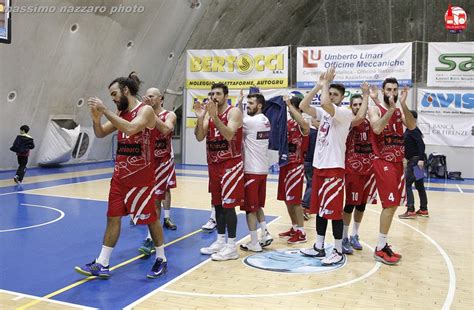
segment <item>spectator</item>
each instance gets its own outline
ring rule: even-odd
[[[407,160],[407,164],[405,172],[407,199],[407,211],[399,216],[400,219],[412,219],[418,216],[429,217],[429,213],[427,209],[427,204],[428,204],[426,191],[424,185],[424,177],[425,147],[422,134],[419,128],[417,127],[412,130],[406,129],[404,133],[405,157]],[[417,189],[420,201],[420,209],[415,212],[414,201],[414,195],[412,189],[413,182],[415,184],[415,188]],[[417,119],[417,111],[411,111],[414,118]]]
[[[17,136],[10,150],[16,152],[19,166],[13,179],[17,184],[21,184],[23,180],[24,176],[26,172],[26,168],[28,161],[28,157],[31,149],[34,149],[35,145],[34,144],[34,140],[28,133],[30,129],[28,125],[22,125],[20,128],[20,135]]]

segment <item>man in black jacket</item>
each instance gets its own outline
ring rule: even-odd
[[[427,204],[428,204],[426,191],[424,185],[424,174],[425,146],[422,133],[418,127],[413,130],[406,129],[404,134],[405,156],[407,160],[407,164],[405,172],[407,200],[407,211],[399,216],[400,219],[412,219],[418,217],[416,216],[428,217],[429,215],[427,208]],[[415,212],[414,201],[414,196],[412,188],[414,182],[420,199],[420,209]],[[417,111],[410,111],[416,120],[417,118]]]
[[[20,135],[17,136],[10,150],[16,152],[19,166],[13,179],[17,184],[21,184],[23,180],[26,171],[26,167],[28,162],[29,151],[35,147],[33,138],[28,134],[30,128],[26,125],[22,125],[20,128]]]

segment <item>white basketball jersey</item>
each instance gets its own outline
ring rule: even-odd
[[[245,173],[256,174],[267,174],[269,166],[268,159],[268,150],[270,130],[270,123],[268,119],[264,114],[261,113],[254,116],[249,116],[245,115],[243,121],[243,134],[244,156],[244,165]]]

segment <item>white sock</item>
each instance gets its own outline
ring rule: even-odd
[[[170,210],[166,210],[165,208],[164,213],[164,218],[170,218]]]
[[[236,238],[228,238],[227,244],[233,246],[235,246],[236,242]]]
[[[258,234],[256,229],[255,231],[250,231],[251,241],[252,244],[257,244],[259,242],[258,238]]]
[[[297,229],[297,225],[295,224],[296,225],[292,225],[293,230],[296,231]]]
[[[297,231],[298,229],[304,236],[305,234],[305,232],[304,227],[297,227]]]
[[[146,239],[152,240],[151,234],[149,230],[148,229],[148,233]]]
[[[155,245],[156,254],[156,258],[162,258],[165,263],[167,260],[164,253],[164,245],[163,245],[156,247]]]
[[[103,245],[99,256],[96,260],[97,263],[99,263],[104,266],[104,267],[109,265],[109,263],[110,257],[114,248],[112,247],[108,247],[104,245]]]
[[[264,235],[266,230],[267,230],[266,225],[266,221],[263,221],[259,223],[260,225],[262,234]]]
[[[341,255],[342,253],[342,239],[335,239],[335,248]]]
[[[348,235],[349,225],[344,225],[343,228],[343,238],[347,239],[348,237]]]
[[[319,249],[323,249],[324,245],[324,242],[325,236],[320,235],[316,235],[316,248]]]
[[[217,237],[217,241],[221,243],[225,243],[226,241],[226,235],[224,234],[218,234]]]
[[[215,222],[216,218],[216,215],[215,208],[216,207],[212,206],[211,213],[210,219],[211,217]]]
[[[387,236],[388,235],[379,233],[379,239],[376,250],[381,250],[387,243]]]
[[[359,222],[354,222],[353,230],[352,232],[352,236],[358,235],[359,233],[359,228],[361,223]]]

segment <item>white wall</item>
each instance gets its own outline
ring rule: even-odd
[[[206,144],[205,140],[198,142],[195,137],[194,132],[194,128],[185,128],[185,138],[183,159],[183,163],[192,164],[207,165],[206,152]]]
[[[172,145],[173,151],[175,155],[180,155],[182,153],[181,146],[181,139],[179,138],[173,138],[172,141]]]
[[[55,114],[72,114],[81,126],[90,127],[92,123],[87,104],[79,108],[75,106],[80,98],[95,96],[101,97],[109,108],[115,109],[107,89],[109,83],[118,76],[125,76],[132,71],[137,71],[144,82],[142,93],[147,87],[169,88],[170,79],[191,35],[195,29],[210,2],[205,0],[198,9],[191,9],[189,1],[149,0],[106,0],[95,3],[109,8],[113,5],[143,5],[145,9],[144,13],[128,14],[67,14],[63,13],[45,14],[41,13],[21,14],[12,14],[12,44],[0,44],[0,146],[0,169],[16,167],[16,155],[8,150],[22,124],[29,124],[37,148],[31,152],[30,166],[36,165],[37,156],[50,115]],[[110,138],[96,140],[89,158],[106,159],[110,158],[111,142]],[[42,5],[59,7],[65,5],[81,6],[92,1],[76,0],[61,1],[57,0],[42,0]],[[14,5],[37,6],[38,0],[17,0]],[[17,91],[17,98],[12,102],[6,101],[9,91]],[[80,28],[75,32],[70,31],[72,24],[77,24]],[[133,42],[132,48],[126,48],[129,41]]]

